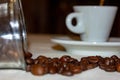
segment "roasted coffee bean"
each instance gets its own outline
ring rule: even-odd
[[[60,63],[58,68],[58,72],[60,75],[63,71],[68,70],[69,70],[69,66],[67,62],[62,62],[64,63]]]
[[[88,61],[88,57],[83,57],[79,60],[82,61]]]
[[[33,64],[34,64],[34,60],[30,58],[26,58],[26,62],[28,65]]]
[[[39,60],[38,59],[34,59],[34,64],[38,64],[39,62]]]
[[[88,65],[89,63],[90,62],[83,60],[85,61],[80,61],[80,63],[78,64],[83,65]]]
[[[58,60],[60,59],[58,58],[55,58],[51,59],[51,61],[52,62],[54,66],[56,66],[62,62]]]
[[[99,68],[105,70],[107,66],[105,64],[101,64],[100,63]]]
[[[34,75],[44,75],[46,72],[45,67],[41,66],[43,65],[37,64],[35,64],[31,66],[31,73]]]
[[[48,59],[46,58],[48,57],[44,56],[41,55],[37,57],[38,60],[41,59],[39,60],[44,59]]]
[[[49,60],[48,59],[48,58],[44,56],[40,56],[42,55],[38,56],[37,58],[39,61],[39,63],[43,63]]]
[[[59,62],[59,58],[55,58],[57,57],[53,58],[50,60],[53,62]]]
[[[108,72],[112,72],[116,71],[116,67],[114,66],[106,66],[106,68],[104,70]]]
[[[105,65],[114,65],[115,61],[111,58],[106,57],[104,60],[105,62],[104,61]]]
[[[47,58],[49,63],[53,60],[49,57]]]
[[[64,71],[60,74],[67,76],[72,76],[74,74],[70,71]]]
[[[38,56],[37,58],[39,61],[39,63],[47,63],[48,62],[48,58],[44,56],[40,56],[42,55]]]
[[[51,63],[49,63],[58,68],[59,68],[60,65],[61,67],[61,63],[59,62],[55,62],[55,61]]]
[[[111,58],[115,60],[116,62],[119,58],[115,55],[111,56]]]
[[[65,62],[69,62],[71,58],[70,56],[65,55],[61,57],[60,60],[60,61]]]
[[[120,64],[120,59],[118,59],[115,61],[115,65],[116,65]]]
[[[99,65],[95,64],[88,64],[87,67],[88,70],[91,69],[95,68]]]
[[[108,72],[112,72],[116,71],[116,66],[114,65],[110,65],[102,64],[98,67]]]
[[[51,74],[53,74],[57,73],[57,68],[54,66],[49,66],[48,70],[50,71],[47,71]]]
[[[87,65],[89,64],[88,60],[84,58],[85,59],[81,59],[81,62],[80,60],[79,64],[84,72],[85,69],[86,71],[87,69]]]
[[[88,58],[84,57],[85,58],[81,58],[80,64],[82,65],[83,64],[87,64],[85,65],[89,64]]]
[[[47,59],[49,59],[45,56],[43,56],[41,55],[37,57],[38,60]]]
[[[75,65],[79,65],[79,61],[77,59],[71,58],[70,60],[70,64],[71,63]]]
[[[118,68],[116,70],[118,71],[116,72],[120,72],[120,64],[117,64],[116,68]]]
[[[115,65],[115,60],[111,58],[110,59],[110,63],[108,64],[112,65]]]
[[[104,58],[100,56],[95,56],[99,58],[99,60],[102,60]]]
[[[89,59],[87,60],[91,63],[95,63],[93,64],[98,63],[99,59],[97,56],[91,56],[87,58]]]
[[[104,64],[106,65],[110,65],[110,58],[106,57],[104,60]]]
[[[80,66],[74,65],[75,66],[71,65],[70,67],[70,71],[75,74],[83,72],[82,71],[82,70]]]
[[[31,58],[32,57],[32,53],[28,52],[24,54],[25,58]]]

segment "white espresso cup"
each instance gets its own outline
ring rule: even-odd
[[[107,41],[108,38],[111,31],[112,26],[114,21],[117,10],[117,7],[115,6],[75,6],[73,7],[74,11],[74,12],[69,14],[66,18],[66,25],[69,30],[74,33],[80,34],[80,36],[81,40],[91,42],[103,42]],[[73,19],[76,19],[76,25],[73,25],[72,22]]]

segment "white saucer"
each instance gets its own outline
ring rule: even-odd
[[[104,56],[119,55],[120,53],[120,38],[109,38],[111,39],[107,42],[86,42],[77,40],[73,40],[72,38],[65,36],[63,37],[56,37],[52,38],[52,42],[53,42],[57,43],[61,45],[65,48],[68,53],[80,55],[85,55],[90,56],[99,55]]]

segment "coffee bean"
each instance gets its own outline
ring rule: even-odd
[[[26,58],[26,63],[29,65],[34,63],[34,60],[30,58]]]
[[[106,57],[104,60],[106,62],[103,62],[107,65],[114,65],[114,63],[115,63],[113,59],[111,58]]]
[[[49,66],[48,70],[50,71],[47,71],[51,74],[53,74],[57,73],[57,68],[54,66]]]
[[[47,57],[43,56],[41,56],[41,55],[37,57],[38,63],[39,64],[49,63],[49,59]]]
[[[83,71],[87,70],[87,65],[89,64],[88,59],[82,58],[80,62],[79,61],[79,66],[80,64],[81,68]]]
[[[91,69],[95,68],[99,65],[95,64],[88,64],[87,67],[88,70]]]
[[[90,56],[89,58],[88,56],[88,61],[91,63],[98,63],[99,59],[97,56]]]
[[[85,65],[89,64],[88,58],[82,58],[80,62],[81,66],[83,64],[84,65],[85,63]]]
[[[68,76],[72,76],[74,74],[70,71],[64,71],[63,70],[62,75]]]
[[[115,61],[115,65],[116,65],[120,64],[120,59],[118,59]]]
[[[34,64],[38,64],[39,62],[39,60],[38,59],[34,59]]]
[[[31,58],[32,57],[32,53],[28,52],[24,54],[25,58]]]
[[[52,59],[53,62],[58,62],[59,60],[59,58],[55,58],[57,57],[53,58]]]
[[[117,72],[120,72],[120,64],[117,64],[116,69],[117,67]]]
[[[47,58],[48,57],[44,56],[41,55],[37,57],[38,60],[47,59]]]
[[[71,63],[75,65],[79,65],[79,61],[77,59],[71,58],[70,60],[70,64]]]
[[[99,68],[105,70],[106,69],[106,65],[105,64],[101,64],[100,63]]]
[[[88,61],[88,57],[82,57],[80,61]]]
[[[114,66],[106,66],[105,71],[109,72],[113,72],[116,71],[116,67]]]
[[[115,60],[116,62],[119,58],[115,55],[111,56],[111,58]]]
[[[75,66],[77,65],[73,66],[70,66],[70,71],[75,74],[83,72],[82,71],[82,70],[80,66]]]
[[[31,66],[31,73],[34,75],[43,75],[47,72],[44,71],[46,71],[44,67],[41,65],[39,64],[35,64]]]
[[[65,55],[61,57],[60,60],[62,62],[69,62],[71,58],[70,56]]]

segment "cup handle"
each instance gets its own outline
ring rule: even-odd
[[[70,13],[66,18],[66,25],[69,30],[74,33],[79,34],[84,32],[83,21],[83,14],[82,13],[72,12],[74,13]],[[77,23],[75,24],[77,25],[73,25],[72,22],[72,21],[75,17]]]

